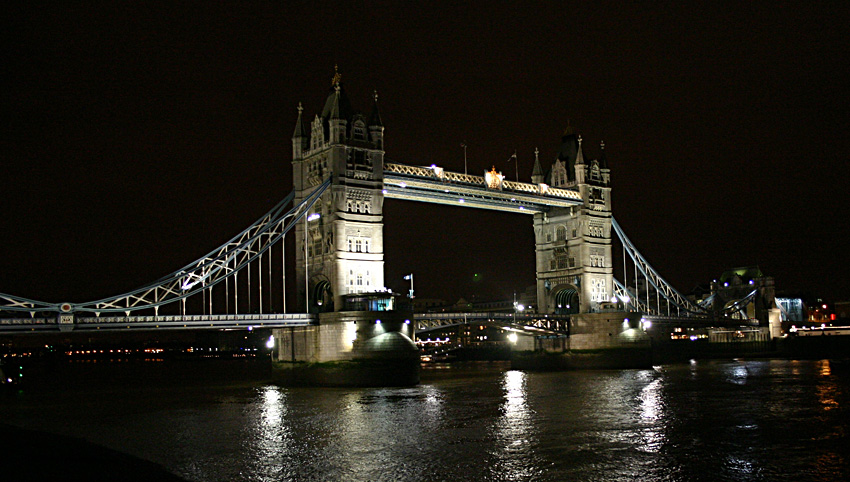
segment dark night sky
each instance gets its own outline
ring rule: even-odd
[[[391,2],[289,2],[257,8],[202,5],[198,8],[100,5],[85,9],[9,6],[2,20],[4,87],[0,235],[0,291],[47,301],[83,301],[123,292],[165,275],[214,248],[258,218],[291,190],[291,139],[299,101],[311,117],[321,108],[337,63],[353,105],[368,111],[371,90],[379,91],[388,159],[463,171],[462,140],[468,144],[469,171],[479,173],[493,164],[512,179],[515,167],[506,160],[517,150],[521,178],[529,180],[536,146],[546,167],[552,161],[568,118],[585,140],[586,156],[594,158],[603,139],[612,171],[614,214],[638,248],[663,275],[683,292],[715,278],[726,268],[758,264],[782,290],[804,292],[831,300],[850,300],[847,250],[850,107],[847,2],[721,2],[555,2],[539,5],[426,2],[402,9]],[[401,275],[414,271],[418,297],[506,297],[534,282],[531,217],[388,200],[385,204],[386,284],[399,292],[407,289]]]

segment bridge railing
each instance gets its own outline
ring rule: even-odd
[[[513,328],[519,331],[532,332],[537,331],[549,334],[567,334],[569,330],[569,316],[565,315],[528,314],[497,312],[459,312],[455,313],[423,313],[414,315],[415,327],[418,332],[468,324],[496,324]]]
[[[458,183],[483,187],[487,188],[487,183],[484,177],[480,176],[446,171],[438,167],[423,167],[392,163],[385,163],[384,168],[385,173],[390,173],[421,178],[429,178],[448,183]],[[543,184],[539,185],[514,181],[504,180],[501,183],[501,190],[506,191],[574,200],[582,200],[579,192],[568,189],[553,188]]]
[[[170,323],[193,322],[208,322],[212,323],[229,321],[236,322],[255,322],[259,323],[271,321],[278,322],[282,321],[315,322],[315,315],[305,314],[246,314],[242,315],[232,314],[221,314],[217,315],[176,315],[154,316],[111,316],[79,317],[75,318],[75,323],[80,324],[138,323]]]

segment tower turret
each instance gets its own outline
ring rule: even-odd
[[[298,110],[298,115],[292,139],[293,145],[293,160],[297,160],[302,158],[304,153],[309,147],[309,132],[305,127],[302,119],[303,105],[299,102],[297,110]]]
[[[537,185],[544,183],[544,175],[539,159],[539,152],[538,148],[535,148],[535,160],[532,174],[531,178],[533,183]]]
[[[574,167],[575,167],[575,177],[577,184],[584,184],[586,181],[586,167],[581,146],[582,140],[580,134],[577,138],[577,149]]]
[[[610,185],[610,170],[608,164],[607,157],[605,151],[605,146],[604,141],[600,141],[600,146],[599,165],[601,173],[603,185]]]
[[[373,105],[372,112],[369,119],[369,129],[371,141],[376,144],[377,149],[383,149],[383,135],[384,129],[378,106],[378,94],[375,89],[373,96]]]

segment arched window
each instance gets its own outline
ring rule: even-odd
[[[564,226],[558,226],[556,229],[556,240],[561,241],[566,239],[566,227]]]
[[[353,130],[353,138],[361,140],[366,140],[366,133],[365,124],[359,120],[354,123]]]

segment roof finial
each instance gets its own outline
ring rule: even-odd
[[[300,101],[297,108],[299,116],[301,115],[303,111],[303,107],[301,102]]]
[[[373,97],[375,102],[379,101],[378,100],[378,94],[376,88],[373,92]]]
[[[577,139],[579,146],[580,147],[582,142],[582,138],[580,134],[579,136],[578,134]]]
[[[535,152],[534,150],[535,156],[535,162],[538,162],[539,160],[539,156],[538,158],[539,151],[537,147],[535,147]]]
[[[604,141],[600,141],[600,149],[604,150],[605,146],[605,145]]]
[[[332,85],[339,85],[339,84],[341,80],[341,75],[338,71],[338,65],[335,64],[334,69],[335,73],[332,79]]]

